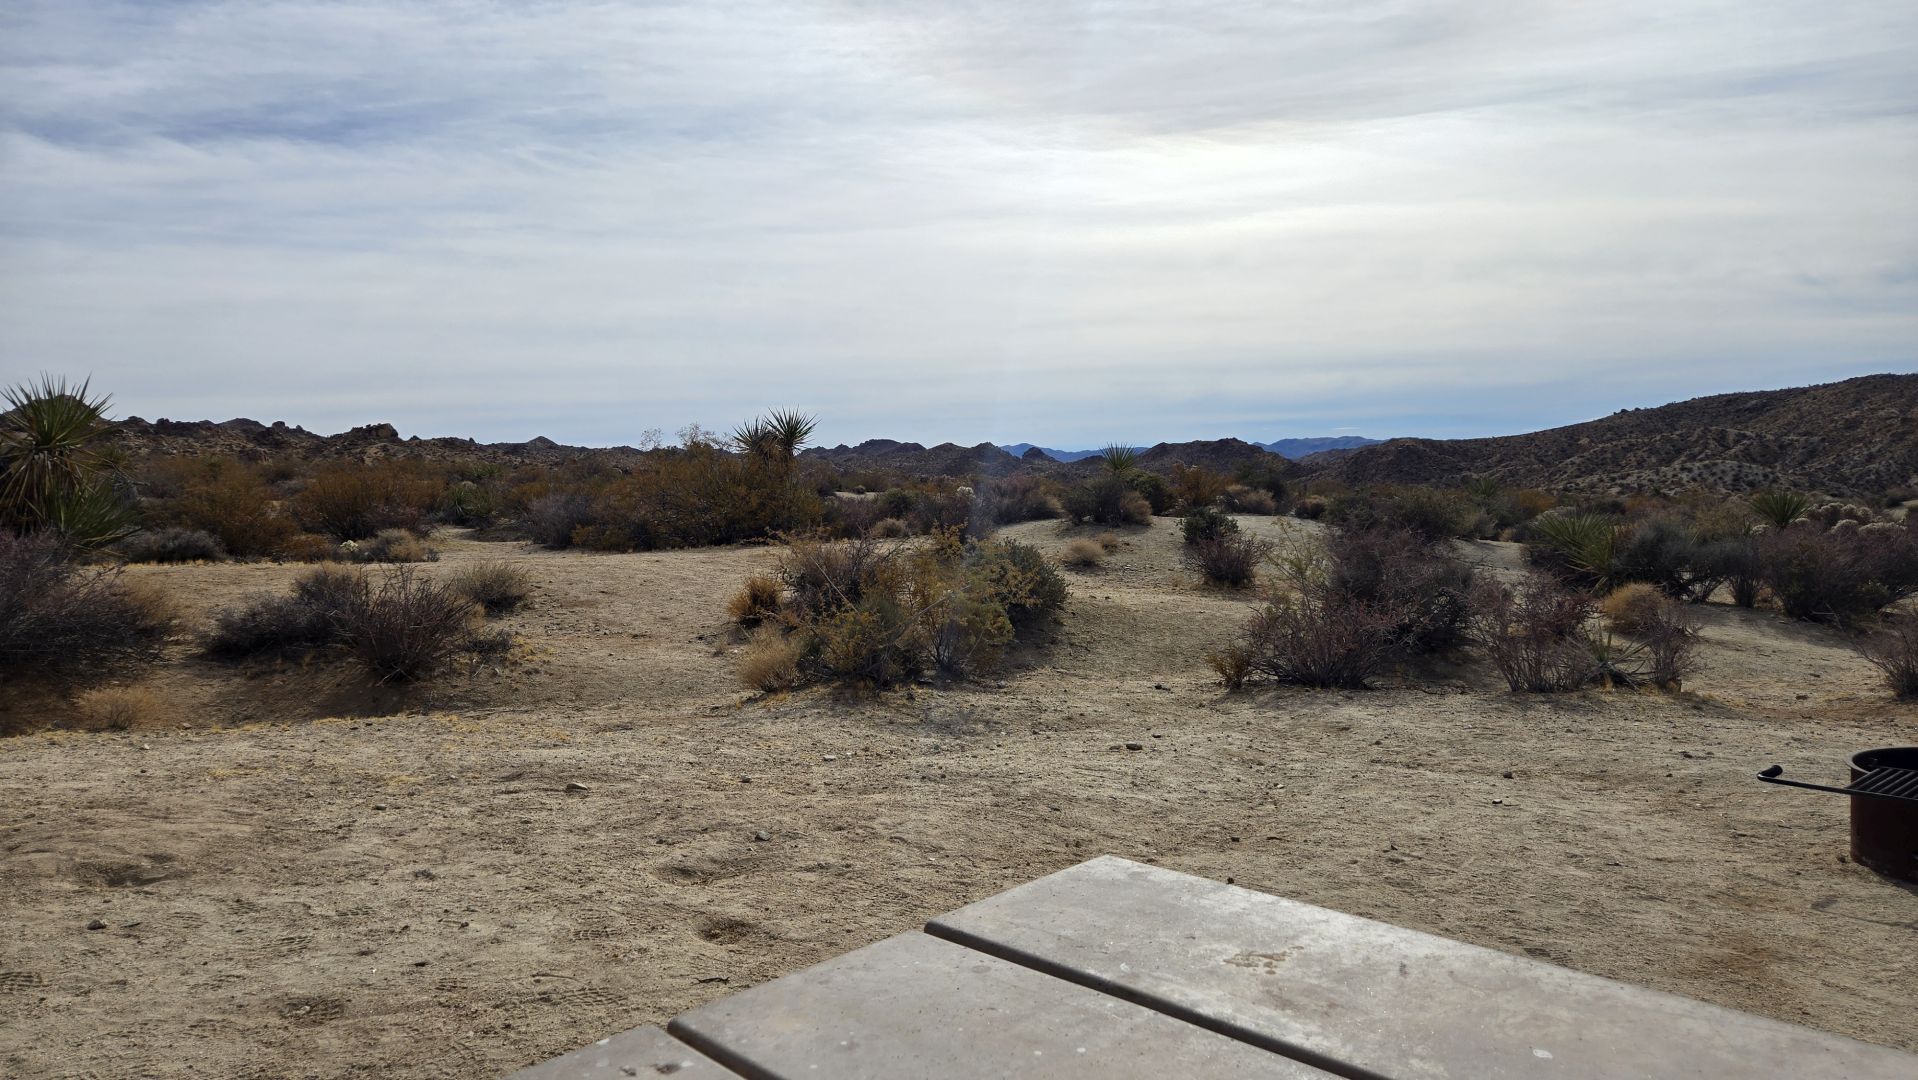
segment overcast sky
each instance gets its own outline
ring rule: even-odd
[[[687,2],[240,0],[9,0],[0,24],[0,377],[90,373],[126,415],[285,420],[326,432],[381,419],[408,433],[619,444],[652,427],[723,426],[775,405],[818,412],[827,443],[875,437],[1081,446],[1229,435],[1481,435],[1529,430],[1684,397],[1918,368],[1918,12],[1911,0],[1513,2]]]

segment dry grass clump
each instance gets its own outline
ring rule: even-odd
[[[345,541],[340,546],[340,554],[351,561],[366,563],[414,563],[438,560],[439,552],[419,536],[408,530],[394,528],[381,530],[370,539]]]
[[[1116,532],[1107,531],[1099,535],[1096,540],[1103,550],[1109,554],[1118,551],[1121,545],[1121,539]]]
[[[103,731],[122,731],[158,725],[169,717],[163,700],[148,688],[136,687],[104,687],[90,690],[80,695],[75,703],[80,719],[80,726],[86,730]]]
[[[1086,538],[1078,538],[1069,542],[1062,553],[1061,561],[1064,565],[1081,569],[1091,569],[1102,565],[1107,555],[1107,549],[1097,540]]]
[[[1657,624],[1667,600],[1655,587],[1642,582],[1633,582],[1612,590],[1601,603],[1600,608],[1616,630],[1633,636],[1643,635]]]
[[[448,583],[455,591],[477,604],[490,616],[506,614],[523,607],[530,594],[531,584],[526,572],[514,564],[503,560],[490,560],[465,567],[450,577]]]
[[[1224,508],[1232,512],[1259,515],[1276,515],[1279,511],[1278,501],[1268,491],[1236,484],[1229,487],[1220,497],[1220,501]]]
[[[767,619],[776,617],[779,611],[781,586],[779,580],[770,574],[754,573],[747,580],[728,602],[728,615],[735,622],[743,626],[755,626]]]
[[[803,653],[800,643],[771,626],[763,626],[755,634],[744,650],[739,663],[739,675],[743,684],[749,688],[768,693],[792,688],[798,685],[801,679],[799,666]]]
[[[326,537],[315,533],[298,533],[284,540],[277,549],[278,557],[286,561],[311,563],[331,561],[340,558],[339,546]]]
[[[902,538],[910,534],[910,526],[903,520],[896,517],[888,517],[876,521],[867,531],[867,535],[882,539],[895,539]]]
[[[1877,630],[1855,642],[1855,647],[1862,657],[1879,668],[1898,698],[1918,698],[1918,615],[1904,613],[1887,619]]]

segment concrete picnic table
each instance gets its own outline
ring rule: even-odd
[[[622,1080],[629,1077],[891,1080],[1022,1076],[1088,1078],[1230,1077],[1391,1080],[1670,1077],[1706,1078],[1815,1077],[1836,1080],[1918,1080],[1917,1056],[1107,855],[933,919],[922,931],[907,932],[685,1013],[662,1028],[640,1027],[514,1074],[511,1080]]]

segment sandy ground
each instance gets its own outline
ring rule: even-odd
[[[1108,569],[1072,574],[1075,593],[1052,644],[994,682],[859,696],[820,690],[763,700],[738,690],[721,603],[742,576],[776,557],[765,547],[603,557],[453,539],[435,574],[480,557],[519,560],[539,582],[532,607],[504,622],[526,642],[519,662],[458,673],[423,689],[367,691],[337,666],[229,668],[192,658],[184,641],[149,680],[169,714],[132,733],[51,732],[0,740],[0,1073],[23,1077],[480,1077],[496,1075],[912,928],[933,915],[1101,853],[1117,854],[1909,1050],[1918,1050],[1918,895],[1847,862],[1844,799],[1758,784],[1751,774],[1774,761],[1806,779],[1836,779],[1856,749],[1918,742],[1918,710],[1890,702],[1875,674],[1828,631],[1716,605],[1706,610],[1706,669],[1678,696],[1598,691],[1552,698],[1511,696],[1476,667],[1424,672],[1370,693],[1222,692],[1200,658],[1243,617],[1245,598],[1206,589],[1181,565],[1174,522],[1131,531]],[[142,568],[197,614],[289,580],[298,569],[263,565]],[[1055,551],[1072,534],[1037,522],[1009,531]],[[1469,556],[1501,571],[1518,565],[1509,545],[1475,544]],[[13,692],[0,707],[19,711],[58,707]],[[1298,522],[1246,519],[1273,535],[1308,528]]]

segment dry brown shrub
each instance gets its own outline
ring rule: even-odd
[[[867,535],[874,538],[889,539],[903,538],[909,535],[911,531],[909,525],[898,517],[888,517],[875,522],[868,531]]]
[[[1099,535],[1096,539],[1101,548],[1108,553],[1116,552],[1121,547],[1121,539],[1116,532],[1107,531]]]
[[[1652,585],[1641,582],[1633,582],[1615,589],[1605,597],[1600,608],[1616,630],[1641,637],[1657,625],[1664,606],[1665,597]]]
[[[800,679],[799,664],[801,649],[798,643],[774,627],[766,626],[759,629],[743,651],[738,670],[742,683],[749,688],[765,692],[784,690],[797,685]]]
[[[286,561],[301,562],[324,562],[338,559],[340,554],[337,545],[327,537],[314,533],[299,533],[283,541],[278,548],[278,556]]]
[[[161,698],[146,687],[104,687],[84,692],[76,701],[81,726],[86,730],[103,731],[125,731],[140,727],[155,726],[167,720],[167,709]]]
[[[1095,539],[1080,538],[1067,543],[1060,560],[1066,565],[1079,568],[1088,569],[1100,566],[1104,561],[1107,549]]]
[[[526,602],[531,589],[529,576],[517,566],[504,560],[490,560],[464,567],[449,579],[449,585],[455,590],[481,606],[488,615],[500,615],[516,610]]]
[[[728,602],[728,615],[737,623],[747,626],[755,625],[778,614],[780,598],[780,583],[778,579],[767,573],[754,573]]]

